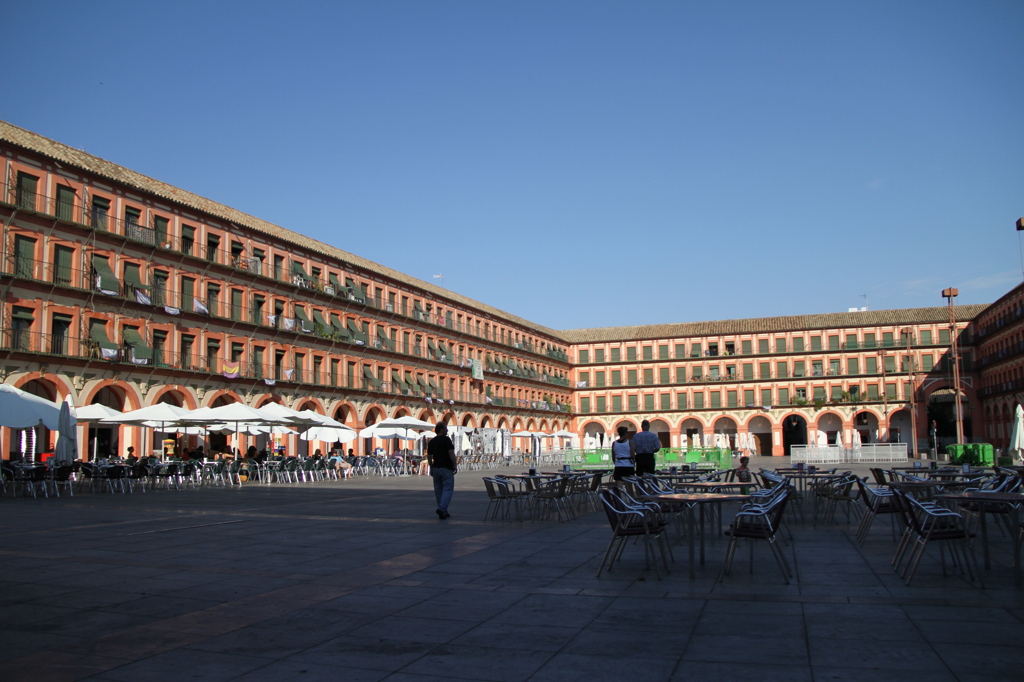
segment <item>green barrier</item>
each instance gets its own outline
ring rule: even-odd
[[[716,469],[732,468],[732,454],[730,450],[719,448],[709,448],[682,450],[677,448],[662,448],[655,456],[656,468],[664,469],[685,464],[694,465],[700,464],[711,465]],[[610,449],[597,449],[593,450],[569,450],[565,452],[565,463],[576,469],[609,469],[613,467]]]
[[[946,451],[952,464],[987,465],[993,465],[995,462],[995,450],[993,445],[986,443],[972,443],[970,444],[953,444],[946,446]]]

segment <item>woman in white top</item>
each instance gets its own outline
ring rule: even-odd
[[[634,460],[635,455],[632,441],[627,438],[628,428],[625,426],[620,426],[617,430],[619,437],[616,441],[613,441],[611,447],[613,464],[614,468],[613,475],[614,480],[619,480],[624,477],[635,475]]]

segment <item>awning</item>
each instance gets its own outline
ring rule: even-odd
[[[140,333],[136,330],[128,328],[122,328],[122,337],[125,343],[132,347],[135,359],[152,359],[153,353],[152,348],[147,345]]]
[[[97,255],[93,255],[92,264],[98,278],[98,281],[94,283],[99,289],[114,292],[118,292],[120,288],[120,282],[111,269],[107,258]]]
[[[305,322],[310,323],[311,321],[307,315],[304,308],[300,306],[296,305],[294,309],[295,313],[295,317],[301,321]]]
[[[422,386],[426,388],[430,387],[429,386],[427,382],[425,377],[422,375],[418,375],[417,378],[417,383]]]
[[[382,382],[373,374],[372,368],[368,366],[364,366],[363,370],[363,374],[366,379],[368,379],[375,388],[380,386]]]
[[[438,347],[441,352],[443,356],[452,357],[447,347],[444,342],[438,342]]]
[[[292,261],[292,273],[295,275],[301,276],[302,278],[307,280],[311,279],[304,270],[304,266],[300,263],[296,261]]]
[[[18,319],[28,321],[34,321],[34,317],[30,311],[19,309],[14,309],[11,314],[12,319]]]
[[[313,314],[313,318],[315,323],[325,329],[327,329],[329,326],[324,317],[322,312],[318,310],[314,309]]]
[[[335,289],[335,294],[342,294],[348,292],[348,287],[341,284],[339,280],[338,275],[334,273],[329,273],[329,280],[331,284]]]
[[[91,323],[90,326],[89,335],[90,339],[97,343],[101,348],[117,350],[118,346],[110,341],[106,331],[106,325],[101,323]]]
[[[432,390],[435,395],[440,395],[440,390],[438,385],[436,381],[430,378],[429,383]]]
[[[388,350],[393,351],[394,349],[394,341],[390,338],[385,335],[381,335],[378,337],[384,347]]]
[[[407,389],[411,392],[415,391],[415,382],[410,372],[405,372],[405,382]]]
[[[125,264],[124,275],[125,282],[132,285],[134,288],[139,289],[148,290],[150,287],[142,283],[140,272],[138,266],[134,267],[127,267],[132,264]]]
[[[348,328],[351,334],[351,336],[358,344],[364,344],[366,340],[366,334],[359,329],[355,320],[356,319],[348,319]]]
[[[399,390],[399,392],[405,392],[407,388],[405,383],[400,376],[400,372],[397,370],[392,370],[392,382],[393,386]]]
[[[339,315],[336,312],[331,315],[331,326],[336,334],[346,339],[350,338],[350,335]]]
[[[929,402],[955,402],[956,394],[952,388],[942,388],[933,392],[929,398]],[[958,391],[962,400],[967,399],[963,391]]]
[[[436,343],[432,340],[427,339],[427,346],[430,351],[432,355],[436,356],[438,349]]]

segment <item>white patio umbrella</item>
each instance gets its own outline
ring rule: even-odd
[[[825,431],[819,430],[817,433],[817,446],[828,446],[827,434]]]
[[[1008,449],[1009,454],[1015,459],[1024,459],[1024,408],[1018,404],[1015,410],[1014,421],[1011,433]]]
[[[0,384],[0,426],[19,429],[34,427],[41,424],[52,430],[59,430],[60,408],[59,404],[34,395],[8,384]]]
[[[162,433],[168,424],[178,426],[184,416],[188,414],[188,410],[166,403],[159,403],[126,412],[116,416],[101,418],[98,423],[113,424],[122,424],[148,427],[153,430],[150,452],[155,451],[155,430],[159,429]]]
[[[858,447],[862,444],[860,432],[856,429],[853,429],[851,433],[851,447]]]
[[[694,434],[693,438],[694,444],[695,449],[700,449],[703,447],[701,434],[699,432]]]
[[[289,423],[311,425],[322,424],[321,419],[330,419],[311,410],[298,411],[278,403],[271,402],[257,409],[258,412],[265,416],[273,419],[284,420]]]
[[[61,404],[59,416],[58,435],[54,457],[56,462],[71,464],[78,456],[78,445],[76,421],[72,414],[73,408],[70,395]]]
[[[836,445],[840,447],[844,447],[842,430],[840,429],[841,430],[837,431],[836,438]]]
[[[97,423],[104,418],[118,416],[124,413],[101,404],[92,404],[74,408],[74,415],[78,423]],[[98,438],[93,443],[92,459],[96,460],[98,445]]]

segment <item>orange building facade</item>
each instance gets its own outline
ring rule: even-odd
[[[238,401],[256,407],[272,401],[325,414],[356,428],[403,414],[462,426],[540,430],[569,428],[571,396],[567,347],[556,332],[5,123],[0,123],[0,155],[4,188],[0,209],[3,231],[3,315],[0,338],[2,381],[53,400],[71,395],[76,405],[99,403],[123,411],[161,402],[192,408]],[[141,444],[140,429],[108,430],[82,427],[81,442],[103,450]],[[4,457],[24,446],[3,429]],[[291,438],[290,451],[301,451],[305,444]],[[380,443],[353,444],[358,451]]]
[[[578,431],[600,439],[609,437],[621,424],[635,432],[642,419],[648,419],[666,447],[693,447],[697,435],[704,444],[715,434],[727,434],[734,444],[741,433],[753,434],[760,455],[788,455],[790,445],[815,442],[818,431],[825,432],[829,443],[851,443],[855,429],[862,442],[911,442],[915,411],[920,452],[935,444],[929,433],[931,421],[939,422],[939,442],[946,438],[945,400],[952,392],[950,348],[953,333],[968,347],[961,351],[962,387],[968,407],[977,404],[972,375],[971,321],[985,306],[957,306],[954,329],[947,308],[906,309],[615,328],[569,330],[564,333],[574,361],[574,406]]]
[[[666,446],[682,447],[715,434],[753,434],[760,454],[781,455],[821,431],[848,444],[855,429],[864,442],[911,441],[915,414],[919,450],[949,442],[952,416],[951,339],[959,339],[967,436],[999,444],[1007,435],[1008,416],[1024,391],[1024,289],[1018,287],[991,306],[957,306],[953,326],[946,307],[560,331],[547,328],[0,121],[3,310],[0,322],[0,380],[52,400],[71,395],[76,405],[100,403],[122,411],[162,402],[193,408],[237,401],[257,407],[271,401],[328,415],[357,429],[402,414],[476,428],[553,432],[562,428],[604,439],[622,423],[634,431],[649,418]],[[97,450],[143,445],[141,429],[82,427],[80,441]],[[0,435],[5,459],[23,447],[5,428]],[[301,453],[306,445],[289,436],[288,451]],[[366,441],[351,444],[360,453],[381,443]]]

